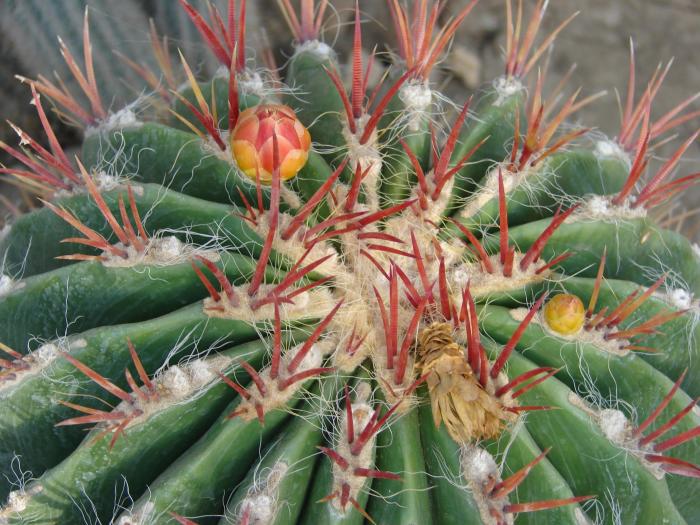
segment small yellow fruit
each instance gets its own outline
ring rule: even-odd
[[[544,310],[544,316],[547,326],[553,331],[559,334],[566,335],[571,335],[577,333],[583,326],[585,319],[585,308],[580,298],[574,295],[568,294],[558,294],[546,303]]]
[[[242,172],[254,181],[258,175],[262,184],[270,184],[274,167],[274,135],[277,139],[281,180],[288,180],[295,176],[306,163],[311,145],[311,139],[308,131],[298,119],[290,107],[278,104],[263,104],[244,110],[240,115],[237,123],[230,136],[232,154]]]

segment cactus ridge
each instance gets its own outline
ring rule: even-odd
[[[506,3],[505,75],[459,107],[436,90],[430,79],[460,25],[479,3],[472,0],[441,25],[442,2],[387,0],[398,42],[394,64],[384,70],[374,54],[363,55],[360,1],[355,1],[348,83],[336,52],[321,40],[331,1],[278,1],[295,40],[293,54],[281,73],[264,52],[266,67],[255,69],[246,47],[246,0],[229,0],[226,9],[178,1],[220,69],[211,79],[198,79],[183,52],[174,60],[169,44],[151,25],[152,58],[120,57],[152,91],[118,112],[108,110],[99,91],[85,13],[82,61],[60,44],[75,84],[25,78],[46,137],[36,140],[15,126],[21,145],[0,145],[17,163],[0,171],[41,198],[41,206],[18,218],[0,237],[3,273],[0,282],[0,524],[119,523],[354,524],[699,523],[700,440],[698,342],[700,249],[664,225],[668,202],[700,179],[700,174],[675,175],[681,159],[700,134],[695,131],[654,171],[651,152],[679,126],[696,119],[695,94],[655,120],[651,109],[669,67],[659,69],[636,101],[634,49],[619,134],[611,139],[567,122],[602,95],[568,94],[564,82],[548,94],[539,60],[575,15],[538,37],[547,2],[538,0],[527,19],[522,1]],[[57,113],[85,130],[81,154],[69,159],[48,122],[47,100]]]

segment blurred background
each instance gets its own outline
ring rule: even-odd
[[[29,104],[29,89],[14,78],[16,74],[32,78],[57,72],[63,79],[69,79],[56,42],[59,34],[74,53],[81,57],[83,16],[86,4],[90,10],[90,24],[96,72],[104,99],[115,109],[145,91],[144,81],[115,56],[115,51],[155,68],[148,35],[150,18],[160,33],[170,36],[173,51],[180,48],[204,78],[216,68],[194,28],[176,0],[0,0],[0,116],[20,126],[32,136],[41,137],[35,112]],[[630,37],[634,42],[637,60],[638,97],[659,63],[675,60],[653,108],[657,117],[700,89],[700,0],[550,0],[541,35],[549,32],[572,13],[581,12],[558,38],[549,58],[548,82],[555,84],[575,62],[577,66],[568,85],[572,88],[582,86],[584,95],[607,89],[608,94],[578,114],[579,122],[614,137],[620,124],[615,88],[624,93],[627,84]],[[460,104],[481,85],[500,75],[503,69],[502,50],[505,40],[505,0],[481,0],[460,28],[454,42],[433,82]],[[291,51],[291,36],[274,0],[248,0],[248,34],[252,54],[271,48],[281,66]],[[370,50],[377,43],[379,52],[393,44],[393,29],[385,0],[361,0],[365,49]],[[347,27],[353,18],[354,0],[330,0],[334,7],[325,26],[325,41],[333,42],[341,53],[349,51],[353,40]],[[679,207],[673,210],[668,226],[680,229],[700,242],[700,189],[685,193]],[[29,205],[27,198],[6,182],[0,182],[0,220],[6,220]],[[693,144],[681,164],[680,176],[700,171],[700,142]],[[677,129],[678,139],[657,152],[659,160],[700,126],[699,118]],[[66,146],[78,146],[81,132],[55,119],[60,139]],[[441,20],[445,21],[469,0],[446,0]],[[17,138],[9,125],[1,122],[0,139],[16,146]],[[189,0],[197,7],[202,7],[206,0]],[[11,162],[0,152],[0,163]],[[536,0],[524,0],[527,10]],[[690,110],[700,109],[700,101],[696,101]],[[227,0],[213,0],[223,8]]]

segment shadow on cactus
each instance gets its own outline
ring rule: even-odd
[[[507,7],[506,73],[457,110],[430,82],[430,74],[476,0],[440,26],[440,3],[388,1],[399,43],[394,63],[373,83],[376,56],[363,57],[360,6],[355,7],[349,84],[334,50],[322,40],[331,5],[323,0],[279,1],[296,41],[286,68],[254,68],[245,48],[245,1],[200,11],[180,1],[221,67],[215,78],[200,83],[183,55],[179,73],[166,40],[151,34],[160,73],[127,59],[153,90],[141,103],[110,113],[97,91],[86,22],[82,65],[67,48],[63,54],[83,93],[69,93],[61,82],[24,79],[47,137],[37,141],[18,129],[20,146],[0,145],[17,163],[1,172],[39,195],[46,205],[17,219],[2,235],[3,275],[0,281],[0,467],[2,471],[0,524],[153,523],[319,524],[700,523],[700,441],[698,330],[700,279],[698,246],[658,225],[669,199],[700,179],[700,174],[674,177],[680,158],[697,138],[697,132],[654,172],[650,152],[679,125],[697,116],[690,98],[655,121],[650,115],[666,70],[652,77],[642,98],[636,101],[633,53],[620,133],[610,140],[565,122],[596,98],[565,94],[565,84],[548,94],[538,61],[571,19],[543,38],[536,36],[547,3],[540,0],[526,18],[521,1]],[[75,160],[63,151],[46,118],[47,101],[61,116],[84,127],[85,141]]]

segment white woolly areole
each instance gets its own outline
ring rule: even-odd
[[[685,310],[690,309],[693,305],[693,297],[691,293],[685,289],[677,288],[678,289],[669,290],[666,295],[667,301],[678,310]]]
[[[329,60],[334,59],[336,55],[334,50],[328,45],[318,40],[312,40],[301,43],[295,47],[295,55],[297,55],[306,52],[312,53],[322,60]]]
[[[613,204],[610,196],[594,195],[583,201],[583,205],[564,221],[569,223],[587,219],[618,220],[641,218],[647,217],[647,210],[642,206],[636,207],[632,207],[629,199],[625,200],[622,204],[618,205]]]
[[[482,448],[469,445],[462,448],[461,462],[460,461],[463,473],[465,478],[470,481],[481,485],[487,483],[489,480],[499,478],[499,473],[498,466],[491,454]]]
[[[42,491],[43,487],[39,483],[34,483],[30,488],[17,490],[9,492],[6,504],[0,510],[0,525],[4,525],[10,523],[10,519],[13,520],[18,517],[17,514],[23,512],[27,507],[32,497]]]
[[[113,190],[121,186],[124,181],[119,178],[109,174],[104,171],[100,171],[93,174],[93,178],[96,185],[100,192]],[[143,192],[143,186],[132,186],[132,191],[136,194],[141,195]]]
[[[157,397],[149,397],[148,401],[136,397],[133,403],[122,402],[116,407],[126,413],[137,413],[126,428],[143,421],[163,410],[171,407],[177,403],[192,397],[203,391],[208,385],[218,378],[217,372],[223,372],[232,362],[231,358],[224,355],[217,355],[213,357],[192,360],[185,364],[171,366],[152,380],[157,393]]]
[[[587,206],[591,213],[595,215],[608,215],[610,208],[610,202],[606,197],[594,195],[588,202]]]
[[[168,266],[185,262],[195,253],[213,262],[219,261],[220,257],[215,251],[203,249],[184,243],[175,236],[167,236],[163,237],[154,237],[150,238],[144,250],[140,251],[132,246],[124,246],[121,242],[114,245],[125,251],[127,256],[123,257],[107,252],[103,252],[102,264],[107,267],[130,267],[142,264]]]
[[[164,260],[171,260],[181,256],[184,249],[183,243],[176,236],[169,236],[163,238],[157,239],[152,242],[150,247],[155,257]]]
[[[598,140],[594,147],[594,154],[600,159],[609,159],[611,158],[623,161],[626,165],[630,166],[630,157],[618,143],[610,140]]]
[[[260,74],[256,71],[250,69],[246,69],[236,77],[239,90],[244,93],[251,93],[255,95],[263,95],[265,92],[265,82]],[[227,81],[231,73],[227,66],[219,66],[219,67],[214,74],[214,78],[225,78]],[[188,82],[184,82],[178,90],[189,89],[190,85]]]
[[[628,426],[628,422],[624,413],[616,409],[603,409],[598,414],[598,419],[600,427],[604,435],[611,441],[619,445],[624,444]]]
[[[501,76],[493,81],[493,86],[498,96],[497,100],[493,103],[494,106],[499,107],[507,99],[525,88],[519,79],[514,77]]]
[[[23,491],[13,491],[9,493],[6,509],[12,512],[21,512],[25,510],[27,506],[29,500],[29,496]]]
[[[241,75],[239,75],[238,84],[242,92],[249,93],[261,96],[265,94],[265,87],[263,79],[260,74],[254,71],[247,70]]]
[[[501,482],[501,476],[498,465],[491,454],[477,446],[470,444],[464,444],[461,450],[460,463],[463,475],[469,486],[480,513],[484,525],[500,525],[504,524],[512,525],[514,515],[504,512],[504,506],[508,501],[507,497],[495,500],[488,494],[494,483]]]
[[[239,90],[243,93],[252,94],[263,96],[267,93],[263,78],[257,71],[247,69],[242,72],[237,74],[236,78]],[[216,79],[223,79],[228,80],[230,75],[229,67],[221,65],[215,72],[213,78]],[[189,82],[183,82],[178,88],[178,92],[191,88]]]
[[[56,344],[48,343],[41,346],[31,353],[30,353],[28,358],[32,360],[37,366],[44,367],[53,361],[58,355],[60,350]]]
[[[281,481],[287,473],[289,468],[287,464],[283,462],[277,462],[262,479],[256,481],[248,491],[246,496],[241,502],[236,513],[239,521],[246,515],[249,517],[247,522],[251,525],[258,525],[271,524],[277,512],[279,500],[278,488]]]
[[[4,274],[0,276],[0,297],[7,295],[15,289],[19,283],[15,282],[9,275]]]
[[[433,93],[426,83],[422,82],[412,82],[402,87],[399,91],[399,97],[406,107],[407,110],[417,110],[424,111],[429,107],[432,101],[432,97]]]
[[[198,391],[218,377],[216,373],[225,369],[231,363],[231,359],[224,355],[218,355],[213,357],[193,360],[183,365],[175,365],[168,368],[159,376],[153,379],[157,389],[161,391],[166,390],[165,395],[178,399],[182,399]]]
[[[187,364],[189,371],[192,383],[196,385],[202,386],[211,381],[217,376],[214,372],[211,366],[211,363],[202,359],[198,359]]]
[[[659,464],[649,462],[646,458],[647,454],[654,453],[653,444],[641,445],[639,441],[639,436],[634,436],[629,431],[631,427],[624,413],[615,409],[599,409],[590,405],[583,399],[573,392],[569,392],[568,401],[571,405],[585,412],[597,426],[606,438],[621,450],[634,456],[647,470],[653,476],[660,481],[666,474]]]
[[[242,509],[243,513],[247,512],[248,519],[247,523],[251,525],[261,525],[270,523],[274,517],[275,513],[275,502],[273,498],[265,494],[263,494],[245,500],[245,505]]]
[[[106,119],[100,122],[98,126],[94,126],[88,127],[85,131],[86,137],[97,133],[109,132],[126,128],[133,128],[142,126],[143,122],[139,120],[135,112],[130,108],[134,105],[128,106],[116,112],[109,114]]]
[[[23,368],[11,371],[11,373],[5,374],[0,382],[0,397],[7,395],[6,390],[11,388],[29,378],[38,374],[58,357],[62,349],[52,343],[47,343],[26,355],[22,360],[27,366]]]
[[[400,119],[400,125],[405,125],[408,132],[418,132],[425,119],[433,99],[433,93],[425,81],[411,81],[401,87],[398,94],[399,98],[403,103],[405,107]]]
[[[106,121],[102,125],[103,130],[121,129],[121,128],[138,126],[142,124],[138,119],[135,113],[129,108],[125,108],[115,113],[110,114]]]
[[[227,79],[229,77],[230,71],[228,67],[221,65],[216,70],[213,75],[213,78],[217,79],[219,78],[223,78]],[[177,91],[181,91],[187,89],[191,87],[189,82],[185,81],[178,87]]]
[[[164,373],[160,382],[164,387],[173,392],[189,391],[190,386],[190,382],[188,377],[185,373],[179,366],[176,365],[168,368]]]

